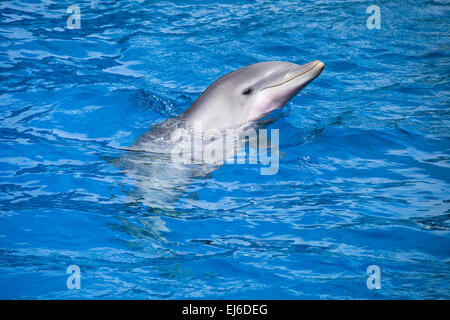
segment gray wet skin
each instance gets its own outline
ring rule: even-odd
[[[220,130],[241,125],[261,119],[274,110],[281,108],[302,89],[322,72],[324,65],[321,61],[315,61],[302,65],[279,61],[269,61],[250,65],[227,74],[219,78],[204,91],[200,96],[183,114],[176,118],[167,120],[155,126],[149,131],[140,136],[129,149],[155,151],[154,141],[170,143],[171,132],[181,125],[200,128],[204,131],[213,130]],[[151,145],[153,150],[149,149]]]
[[[270,61],[253,64],[237,70],[223,76],[217,80],[203,92],[201,96],[181,115],[180,119],[189,123],[199,122],[204,130],[215,129],[221,129],[261,119],[273,110],[281,108],[294,96],[321,73],[324,67],[323,62],[315,61],[302,65],[287,62],[275,61]]]

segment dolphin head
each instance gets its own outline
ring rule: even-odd
[[[253,64],[234,71],[221,77],[205,90],[189,109],[185,111],[181,117],[190,122],[200,122],[203,129],[221,129],[261,119],[274,110],[282,108],[285,104],[303,88],[320,74],[324,67],[323,62],[315,61],[302,65],[279,61],[269,61]]]

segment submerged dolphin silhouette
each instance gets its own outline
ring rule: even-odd
[[[180,116],[164,121],[139,137],[129,148],[130,151],[121,161],[127,174],[136,181],[135,185],[137,200],[153,208],[169,208],[185,191],[185,187],[191,183],[193,177],[205,175],[223,164],[199,163],[189,165],[171,160],[171,150],[181,143],[180,137],[194,131],[197,126],[203,133],[213,130],[218,134],[228,128],[234,128],[240,133],[245,135],[245,128],[252,124],[257,125],[260,120],[276,109],[280,109],[303,88],[320,74],[324,67],[323,62],[315,61],[302,65],[278,61],[270,61],[253,64],[222,76],[206,89],[194,103]]]

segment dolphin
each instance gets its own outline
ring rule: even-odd
[[[220,129],[259,120],[274,110],[282,108],[289,100],[322,72],[324,65],[321,61],[315,61],[302,65],[287,62],[275,61],[271,61],[253,64],[237,70],[223,76],[217,80],[203,92],[197,100],[179,118],[187,123],[200,122],[204,130],[213,129]]]
[[[186,111],[177,117],[169,119],[154,126],[148,131],[137,138],[135,142],[127,149],[128,153],[121,160],[125,172],[136,181],[135,186],[135,199],[153,208],[168,208],[180,198],[185,192],[186,187],[192,182],[195,177],[204,176],[221,166],[223,162],[218,164],[202,163],[189,164],[172,161],[171,150],[186,142],[183,137],[200,132],[212,132],[216,135],[223,134],[224,130],[233,128],[245,136],[245,128],[258,126],[260,121],[276,109],[280,109],[294,96],[321,73],[324,67],[323,63],[319,61],[313,61],[303,65],[280,61],[267,61],[253,64],[224,75],[211,84]]]

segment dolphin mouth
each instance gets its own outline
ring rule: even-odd
[[[261,90],[263,90],[280,86],[292,81],[293,80],[299,77],[308,73],[311,73],[312,76],[306,81],[304,82],[309,82],[316,78],[322,71],[324,68],[324,63],[320,61],[316,60],[311,62],[304,65],[298,66],[294,70],[295,73],[290,77],[288,79],[277,84],[265,87]],[[295,70],[296,70],[298,71],[296,73]]]

